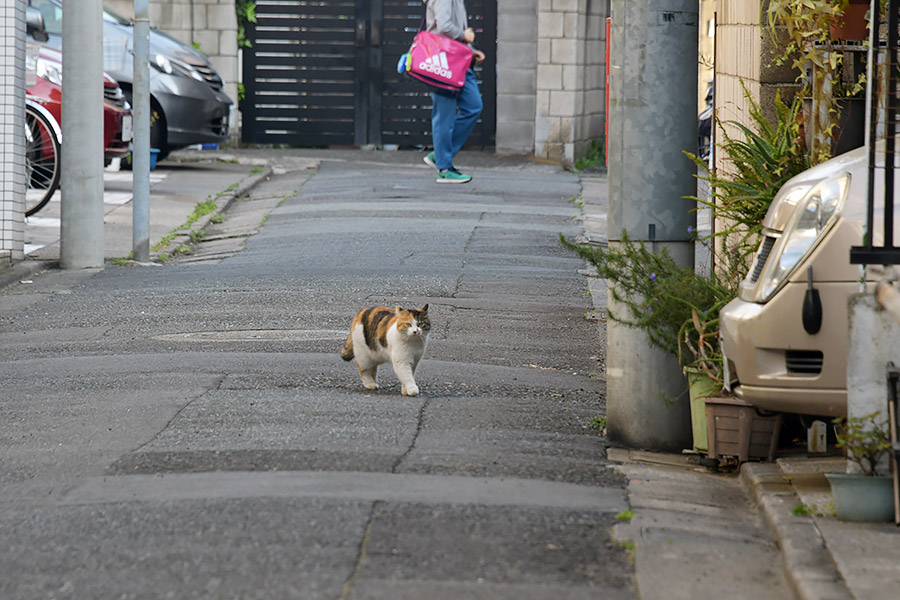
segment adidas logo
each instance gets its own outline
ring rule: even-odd
[[[450,69],[447,59],[446,53],[442,51],[423,61],[419,65],[419,69],[427,71],[442,78],[451,79],[453,78],[453,73]]]

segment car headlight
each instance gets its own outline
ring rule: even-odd
[[[176,74],[192,78],[201,82],[204,80],[201,74],[189,64],[161,54],[150,55],[150,64],[159,71],[168,74]]]
[[[59,63],[48,61],[39,57],[36,62],[36,75],[58,86],[62,86],[62,68]]]
[[[812,187],[796,204],[793,214],[768,262],[768,268],[763,276],[762,295],[765,301],[779,289],[796,267],[812,250],[837,220],[844,206],[849,187],[850,175],[846,173],[839,176],[827,179]]]

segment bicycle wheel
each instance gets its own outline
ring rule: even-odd
[[[30,106],[26,105],[26,123],[25,132],[26,136],[25,153],[26,177],[27,185],[25,215],[31,216],[45,206],[59,186],[60,174],[60,143],[49,120],[42,114]]]

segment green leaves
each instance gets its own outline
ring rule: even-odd
[[[718,310],[734,296],[734,292],[714,275],[698,275],[691,268],[679,266],[664,248],[658,252],[650,251],[643,242],[634,242],[624,230],[621,241],[613,248],[573,244],[560,235],[561,244],[595,266],[599,277],[610,281],[609,294],[622,309],[609,312],[609,318],[626,325],[644,330],[653,346],[680,358],[681,365],[692,366],[699,360],[714,373],[721,373],[721,358],[717,338]],[[705,323],[705,330],[693,326],[695,315],[698,323]]]
[[[858,464],[863,473],[870,476],[879,475],[878,469],[880,459],[887,453],[891,446],[889,434],[887,427],[887,419],[881,415],[880,410],[862,417],[838,418],[833,421],[836,426],[836,434],[837,446],[848,451],[848,459]]]
[[[718,241],[717,266],[721,274],[735,286],[746,274],[749,258],[757,248],[763,220],[776,193],[790,178],[809,168],[801,127],[802,100],[796,96],[789,106],[777,94],[775,100],[775,123],[770,122],[763,113],[761,106],[755,102],[744,86],[744,94],[754,129],[738,122],[730,121],[724,123],[740,133],[740,137],[733,137],[722,123],[717,124],[723,140],[715,147],[725,155],[730,166],[726,169],[697,176],[709,183],[710,197],[690,197],[701,206],[712,209],[718,225],[714,238]],[[706,163],[694,155],[686,152],[702,172],[706,173]]]

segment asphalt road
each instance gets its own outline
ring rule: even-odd
[[[602,439],[587,423],[604,412],[601,326],[585,317],[592,307],[579,260],[558,246],[557,234],[580,235],[577,177],[550,166],[531,163],[475,164],[468,186],[440,186],[417,159],[386,164],[335,160],[322,162],[316,172],[282,170],[232,207],[226,220],[192,256],[157,267],[109,267],[99,272],[46,272],[28,285],[11,286],[0,294],[0,568],[1,598],[422,598],[439,599],[635,598],[634,573],[628,551],[610,538],[616,514],[627,508],[624,478],[609,468]],[[381,367],[378,392],[363,389],[355,368],[337,355],[353,316],[362,306],[427,304],[433,325],[429,345],[416,377],[422,395],[404,398],[389,366]]]

